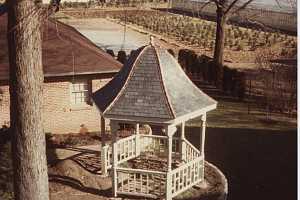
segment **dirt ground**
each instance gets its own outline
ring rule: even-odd
[[[99,171],[101,163],[97,149],[101,147],[98,145],[93,145],[91,146],[86,146],[73,148],[69,147],[65,148],[48,149],[48,157],[51,156],[52,158],[49,161],[49,167],[48,171],[49,175],[49,180],[50,200],[82,200],[83,197],[84,200],[105,199],[111,199],[111,189],[112,183],[110,177],[105,177],[101,176],[101,172]],[[223,195],[224,187],[224,181],[218,172],[213,168],[206,164],[205,167],[205,188],[193,188],[179,195],[176,199],[181,200],[186,199],[213,200],[218,196]],[[120,199],[137,199],[134,197],[123,197]],[[53,156],[55,153],[56,157]]]

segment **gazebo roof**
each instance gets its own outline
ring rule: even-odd
[[[95,103],[104,117],[112,119],[146,122],[167,123],[171,123],[175,120],[182,120],[196,117],[208,111],[215,109],[217,102],[204,93],[192,83],[173,56],[163,49],[159,47],[151,45],[147,45],[138,49],[133,55],[131,55],[128,61],[114,78],[105,86],[93,94],[93,99]]]

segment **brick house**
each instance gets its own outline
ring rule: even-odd
[[[90,100],[90,94],[103,86],[118,72],[122,65],[112,57],[99,48],[73,28],[65,24],[49,19],[43,26],[43,64],[45,80],[44,85],[44,124],[45,132],[58,133],[76,133],[86,129],[91,132],[100,130],[100,115],[96,108]],[[9,74],[8,53],[6,37],[7,14],[3,14],[0,18],[0,113],[0,127],[4,125],[9,125],[10,118],[9,113]]]

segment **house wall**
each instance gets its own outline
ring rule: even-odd
[[[80,107],[75,107],[71,105],[70,90],[70,81],[55,81],[53,82],[44,83],[44,126],[45,132],[57,133],[61,134],[70,133],[77,133],[81,131],[81,125],[88,129],[89,132],[96,131],[100,131],[100,115],[95,105],[88,105]],[[0,86],[0,90],[3,90],[2,100],[0,103],[0,128],[3,125],[9,125],[10,118],[9,113],[9,86]],[[103,79],[96,79],[92,80],[92,90],[93,92],[99,89],[105,85],[111,78],[105,78]]]

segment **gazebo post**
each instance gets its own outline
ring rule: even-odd
[[[117,140],[117,136],[118,124],[117,125],[116,121],[111,120],[110,123],[111,130],[112,136],[112,144],[113,142],[112,149],[113,160],[112,167],[113,174],[112,179],[112,188],[113,196],[116,197],[117,197],[117,170],[116,172],[117,164],[117,143],[116,145]]]
[[[140,137],[139,133],[140,135],[139,128],[139,123],[137,123],[135,128],[136,130],[136,147],[135,152],[136,150],[136,156],[139,156],[140,154]]]
[[[105,128],[105,118],[102,116],[99,117],[101,118],[100,122],[101,130],[100,128],[101,143],[101,147],[104,147],[106,142],[105,139],[105,133],[106,135]]]
[[[100,122],[101,130],[100,128],[101,144],[101,172],[103,176],[107,176],[108,167],[107,166],[107,152],[109,151],[109,147],[104,143],[106,143],[105,138],[105,118],[102,116],[100,116]]]
[[[185,156],[185,150],[186,150],[184,141],[185,137],[185,122],[182,122],[181,125],[181,130],[180,143],[180,147],[179,145],[180,149],[180,157],[181,161],[185,160],[186,159]]]
[[[201,142],[200,140],[201,148],[201,156],[202,154],[204,158],[204,153],[205,139],[206,123],[206,113],[202,115],[201,118],[202,123],[200,124],[202,125],[201,128]]]
[[[175,126],[170,125],[166,127],[166,131],[168,138],[168,158],[167,162],[168,166],[167,173],[166,192],[166,200],[171,200],[172,198],[172,179],[171,175],[172,167],[172,142],[173,136],[176,131],[176,126]]]
[[[200,152],[203,158],[203,167],[200,169],[202,169],[201,173],[202,177],[202,180],[204,180],[204,166],[205,156],[204,152],[205,140],[206,122],[206,113],[204,113],[201,117],[202,124],[201,131],[201,152]]]

